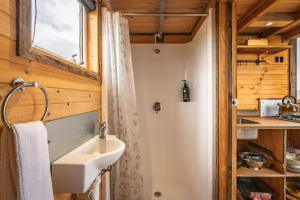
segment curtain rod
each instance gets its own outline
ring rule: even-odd
[[[161,16],[178,17],[195,17],[204,16],[208,16],[208,13],[137,13],[123,12],[122,15],[127,16]]]

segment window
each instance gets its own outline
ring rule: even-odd
[[[32,45],[46,51],[56,55],[64,59],[82,66],[86,66],[86,14],[87,16],[86,10],[83,5],[76,0],[32,0]]]
[[[17,48],[16,54],[26,59],[45,64],[44,67],[51,66],[95,80],[100,80],[99,71],[99,51],[101,47],[99,43],[100,19],[100,4],[95,0],[39,0],[21,1],[17,1]]]

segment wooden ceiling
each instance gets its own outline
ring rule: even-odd
[[[256,35],[262,38],[270,37],[276,35],[282,35],[284,39],[288,40],[300,36],[300,0],[236,0],[237,4],[238,24],[238,33],[241,35]]]
[[[206,16],[162,16],[164,17],[156,16],[127,16],[129,22],[129,26],[131,38],[131,42],[136,43],[154,43],[154,34],[161,32],[164,34],[161,42],[170,43],[183,43],[191,41],[197,31],[202,24]],[[190,13],[188,14],[195,13],[197,14],[202,13],[208,13],[209,8],[212,4],[213,0],[110,0],[109,3],[112,10],[124,13]]]

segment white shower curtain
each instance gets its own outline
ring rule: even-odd
[[[136,99],[134,79],[129,33],[128,20],[123,18],[119,12],[113,13],[109,12],[106,8],[103,8],[102,13],[102,33],[103,65],[103,87],[104,97],[103,102],[107,110],[104,110],[104,119],[106,118],[108,125],[108,133],[110,134],[117,135],[120,139],[124,141],[126,145],[126,149],[124,154],[120,160],[115,166],[111,174],[111,200],[143,200],[143,181],[141,161],[141,143],[138,128],[138,121]]]

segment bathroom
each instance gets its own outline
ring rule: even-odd
[[[209,2],[192,0],[185,3],[178,1],[145,1],[140,3],[131,0],[125,3],[121,1],[102,1],[86,0],[61,2],[56,0],[45,1],[35,0],[26,2],[1,0],[0,9],[2,29],[0,33],[1,41],[1,155],[1,177],[0,200],[27,199],[63,200],[76,199],[112,200],[117,199],[139,200],[162,199],[212,199],[216,198],[216,108],[216,79],[217,75],[216,50],[216,17],[215,10]]]
[[[0,200],[209,200],[262,199],[273,200],[300,199],[300,163],[298,159],[300,126],[299,83],[300,0],[294,0],[76,0],[26,0],[0,0]]]

